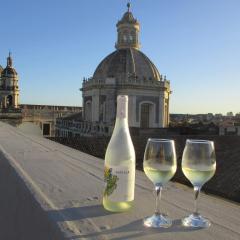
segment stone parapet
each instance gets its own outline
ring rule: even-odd
[[[168,90],[166,91],[170,92],[170,82],[167,80],[160,81],[156,80],[139,79],[130,77],[127,81],[121,81],[119,82],[117,81],[113,78],[111,82],[109,79],[96,79],[92,78],[86,79],[83,80],[83,89],[96,88],[102,87],[105,88],[109,85],[113,87],[120,86],[124,86],[129,88],[133,87],[132,88],[144,87],[144,88],[148,87],[153,88],[158,88]]]

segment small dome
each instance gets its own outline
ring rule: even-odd
[[[118,25],[128,23],[133,24],[137,24],[139,25],[138,21],[136,21],[138,20],[134,18],[132,12],[125,12],[125,13],[120,21],[118,21],[117,26],[120,26]]]
[[[16,70],[12,67],[7,66],[6,68],[2,70],[1,75],[2,77],[6,77],[10,75],[17,75],[17,74]]]
[[[6,77],[14,75],[15,77],[17,74],[17,73],[15,69],[13,67],[13,62],[10,51],[9,53],[9,56],[7,58],[7,64],[6,68],[2,70],[1,75],[2,77]]]
[[[125,81],[128,77],[133,76],[137,78],[137,79],[152,80],[160,81],[160,75],[156,67],[147,56],[140,51],[132,48],[128,48],[124,49],[119,49],[115,51],[106,57],[98,66],[94,73],[93,78],[98,79],[104,79],[108,77],[115,77],[118,82]]]
[[[124,22],[131,23],[136,23],[137,21],[138,20],[134,19],[133,14],[130,12],[126,12],[123,16],[121,20],[120,19],[120,23],[126,23]]]
[[[127,12],[125,12],[122,18],[118,23],[117,25],[127,23],[131,23],[138,24],[138,22],[133,16],[132,12],[130,10],[131,4],[129,3],[128,2],[127,7],[128,8]]]

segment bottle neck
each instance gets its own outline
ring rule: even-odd
[[[127,121],[128,117],[128,102],[123,100],[124,99],[119,99],[118,103],[117,104],[117,108],[116,121],[117,119],[121,120],[120,119],[124,120],[125,118]]]
[[[118,98],[117,107],[117,112],[116,117],[115,128],[118,127],[127,127],[128,129],[128,100],[127,102],[126,98]]]
[[[128,121],[127,117],[118,117],[117,115],[116,119],[112,137],[114,136],[118,136],[119,134],[122,135],[123,133],[128,135],[129,133],[130,135],[129,130]]]

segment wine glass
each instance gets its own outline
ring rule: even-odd
[[[182,159],[182,170],[187,179],[191,182],[194,188],[195,198],[194,205],[194,212],[190,215],[182,219],[183,226],[187,227],[191,227],[206,228],[210,226],[210,221],[201,216],[198,211],[197,201],[202,186],[213,177],[216,169],[216,160],[214,146],[214,142],[205,140],[192,140],[188,139],[185,146]]]
[[[144,167],[144,171],[147,176],[153,183],[155,187],[156,195],[156,207],[154,215],[146,218],[143,222],[144,226],[149,227],[157,228],[162,227],[166,228],[171,226],[172,222],[167,215],[160,212],[159,204],[161,197],[161,192],[164,184],[166,184],[174,175],[176,171],[177,167],[175,147],[173,140],[165,139],[159,139],[149,138],[145,150],[143,166]]]

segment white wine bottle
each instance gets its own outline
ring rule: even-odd
[[[117,96],[117,113],[115,125],[112,136],[107,148],[105,156],[105,163],[104,176],[105,186],[103,196],[103,205],[105,209],[110,211],[117,212],[121,212],[129,210],[133,205],[134,198],[135,176],[135,153],[133,144],[130,136],[128,124],[128,96],[124,95]]]

